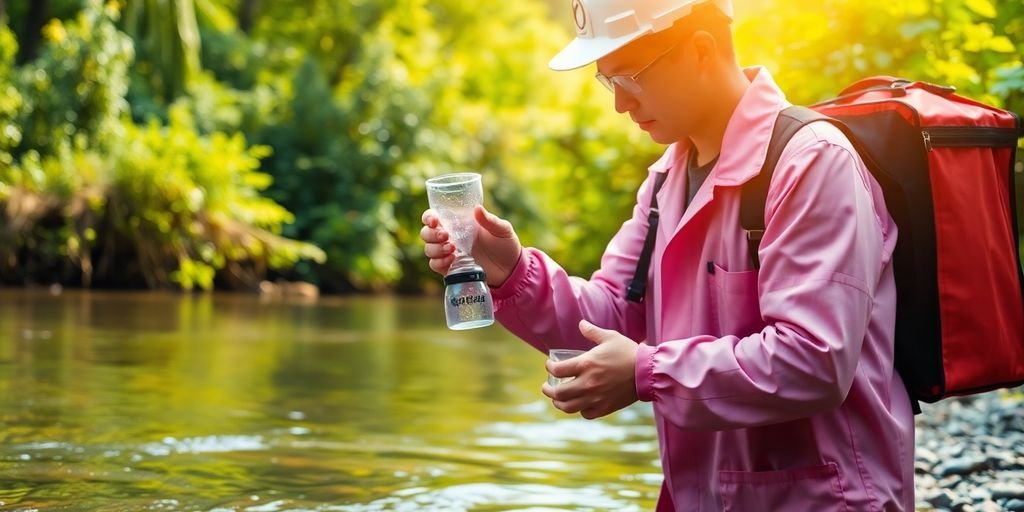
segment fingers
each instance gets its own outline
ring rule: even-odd
[[[429,244],[437,244],[447,242],[449,239],[448,233],[441,228],[432,228],[425,225],[421,230],[420,237],[423,241]]]
[[[566,413],[571,414],[593,408],[594,404],[591,403],[593,398],[582,393],[578,390],[574,390],[570,383],[564,383],[557,386],[552,386],[546,382],[542,386],[542,393],[552,400],[552,404],[558,409]]]
[[[454,256],[450,256],[440,259],[430,259],[428,264],[432,271],[442,275],[446,275],[454,260]]]
[[[455,249],[453,244],[447,242],[443,243],[429,243],[425,245],[424,252],[427,257],[431,259],[439,259],[454,255]]]
[[[613,337],[618,334],[616,331],[609,330],[601,328],[585,320],[581,320],[579,323],[579,329],[582,335],[589,340],[597,344],[599,344]]]
[[[514,230],[510,222],[500,218],[489,212],[482,206],[477,205],[474,211],[475,217],[479,225],[495,237],[502,238],[512,238],[514,235]]]
[[[436,214],[432,209],[428,209],[423,212],[421,217],[421,221],[424,226],[434,228],[438,227],[440,223],[439,218]]]
[[[558,378],[575,377],[574,379],[561,383],[556,386],[552,386],[546,380],[542,388],[542,392],[551,399],[565,402],[589,395],[593,388],[587,383],[585,378],[580,378],[580,376],[567,374],[563,371],[561,376],[553,375]]]
[[[421,220],[423,224],[419,237],[425,242],[424,253],[429,258],[429,266],[435,273],[445,274],[453,263],[455,250],[454,245],[450,243],[448,233],[440,225],[439,219],[433,211],[429,209],[423,212]]]
[[[583,368],[580,361],[583,356],[578,356],[567,360],[558,362],[546,359],[545,366],[547,370],[552,376],[560,378],[570,377],[574,377],[579,375]]]

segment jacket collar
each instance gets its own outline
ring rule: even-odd
[[[784,94],[776,84],[768,71],[762,67],[751,67],[743,71],[752,82],[741,98],[728,124],[723,138],[722,149],[719,159],[705,183],[698,191],[691,204],[684,213],[680,222],[672,231],[677,232],[698,212],[712,200],[714,188],[720,186],[739,186],[758,175],[766,159],[769,142],[779,112],[788,105]],[[653,172],[670,172],[673,168],[685,166],[686,154],[692,149],[689,140],[672,144],[663,156],[648,169]],[[664,204],[668,192],[664,189],[658,193],[659,204]]]
[[[758,174],[766,159],[768,146],[778,113],[788,105],[785,96],[766,69],[760,66],[743,69],[751,83],[740,100],[728,124],[723,138],[721,156],[707,181],[716,185],[741,185]],[[685,157],[691,148],[691,143],[687,140],[670,145],[660,159],[648,168],[653,172],[669,172],[675,165],[681,165],[686,161]]]

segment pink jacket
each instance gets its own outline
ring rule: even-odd
[[[799,131],[782,154],[767,197],[765,234],[760,249],[761,271],[754,270],[739,220],[740,186],[760,172],[776,117],[788,102],[765,69],[746,70],[752,82],[728,124],[719,161],[684,213],[686,144],[671,145],[639,190],[633,213],[609,243],[598,271],[588,280],[572,277],[541,251],[527,247],[510,279],[493,293],[499,322],[542,352],[551,347],[592,348],[576,327],[581,317],[640,342],[635,370],[638,397],[654,405],[665,479],[658,510],[712,511],[717,510],[814,512],[839,511],[913,510],[913,419],[907,393],[892,364],[896,298],[891,257],[897,234],[879,188],[842,133],[827,123],[815,123]],[[657,199],[662,213],[647,294],[642,305],[625,301],[625,288],[634,271],[645,234],[653,173],[669,173]]]

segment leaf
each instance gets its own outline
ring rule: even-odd
[[[981,16],[987,18],[995,18],[997,14],[996,8],[990,0],[965,0],[965,4],[968,9]]]
[[[927,33],[938,31],[942,26],[937,20],[931,19],[918,20],[920,21],[909,22],[901,24],[899,30],[901,35],[906,39],[915,39]]]
[[[990,50],[1002,53],[1016,53],[1016,48],[1007,36],[996,36],[988,41],[988,47]]]

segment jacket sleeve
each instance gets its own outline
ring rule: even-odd
[[[894,237],[887,240],[884,233],[890,223],[882,221],[876,208],[877,184],[870,178],[859,157],[843,146],[815,138],[813,144],[789,144],[773,177],[766,204],[766,228],[759,252],[762,265],[757,278],[758,301],[765,328],[749,336],[701,337],[665,341],[656,346],[639,345],[636,373],[639,399],[653,402],[655,408],[672,423],[684,430],[722,430],[785,422],[839,407],[851,388],[870,318],[876,289],[891,254]]]
[[[626,288],[634,273],[647,230],[647,218],[653,181],[650,177],[639,188],[637,203],[634,207],[632,217],[624,223],[608,245],[602,257],[600,267],[588,280],[567,275],[563,268],[540,250],[533,248],[524,248],[521,258],[513,272],[501,287],[492,289],[496,319],[511,332],[544,353],[550,348],[573,348],[587,350],[595,345],[580,334],[578,325],[581,318],[601,327],[618,331],[637,342],[646,340],[646,321],[644,305],[625,300]]]

